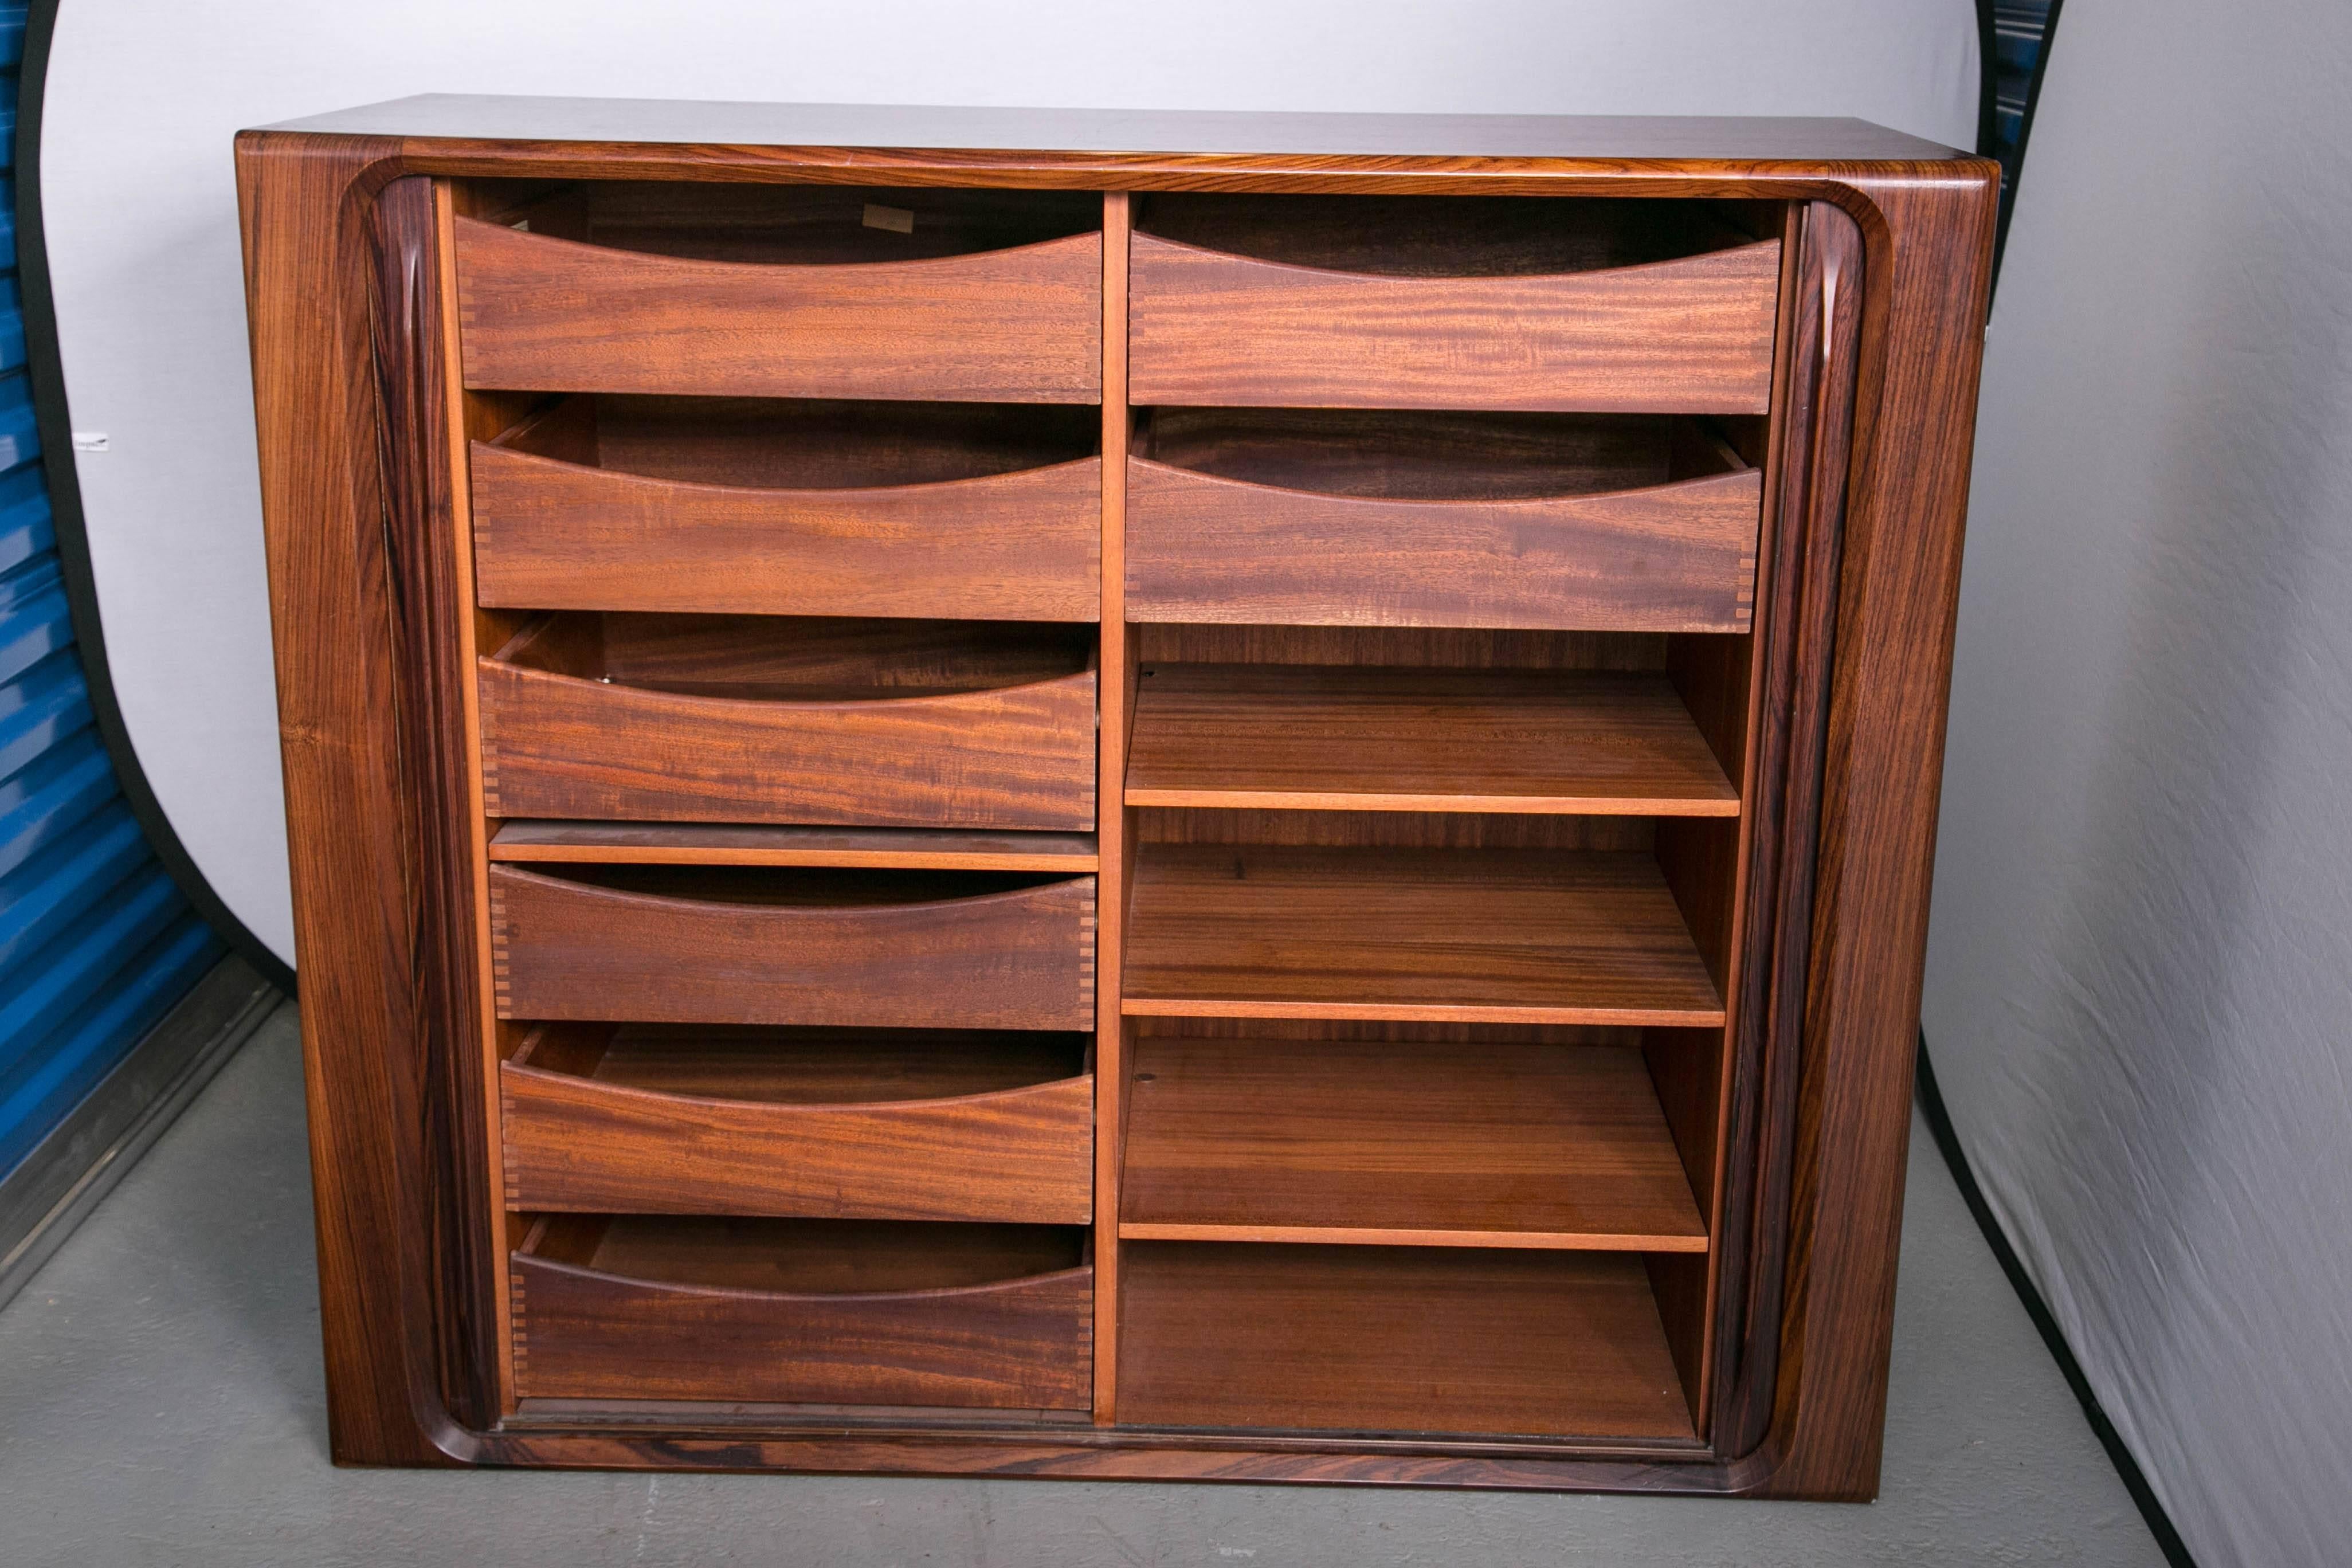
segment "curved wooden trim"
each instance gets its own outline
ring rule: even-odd
[[[904,695],[807,700],[785,699],[718,697],[706,694],[672,692],[623,679],[596,680],[513,664],[495,655],[485,655],[480,661],[530,679],[604,693],[630,692],[658,699],[685,711],[707,711],[715,721],[740,726],[758,713],[781,710],[813,712],[902,711],[916,707],[949,710],[999,694],[1092,684],[1093,664],[1070,673],[971,690],[930,694],[908,688]]]
[[[811,265],[711,261],[614,249],[461,217],[455,223],[464,384],[471,389],[1000,402],[1092,403],[1100,397],[1099,232],[1089,232],[1003,250],[920,260]]]
[[[892,1291],[841,1292],[789,1292],[702,1285],[617,1274],[585,1266],[519,1253],[513,1260],[518,1266],[593,1280],[617,1288],[668,1295],[769,1303],[849,1305],[941,1301],[1006,1297],[1091,1277],[1092,1265],[1082,1264],[1060,1270],[961,1286]]]
[[[1095,669],[973,691],[805,702],[705,696],[593,680],[484,657],[479,662],[482,767],[487,806],[496,816],[1082,831],[1095,827]]]
[[[1138,233],[1131,243],[1130,399],[1138,404],[1755,414],[1768,410],[1781,247],[1776,238],[1665,261],[1584,272],[1493,277],[1399,277],[1270,262]],[[1507,359],[1491,352],[1497,342],[1512,345]]]
[[[1779,240],[1758,240],[1644,262],[1563,271],[1443,274],[1390,272],[1377,269],[1325,266],[1285,260],[1181,240],[1138,229],[1133,237],[1153,247],[1224,261],[1244,262],[1255,267],[1321,278],[1411,282],[1440,289],[1455,283],[1518,282],[1555,286],[1584,279],[1634,279],[1648,271],[1668,278],[1675,274],[1658,270],[1685,268],[1694,262],[1769,247],[1778,255]],[[1751,269],[1744,267],[1738,270],[1743,276]]]
[[[1399,499],[1325,491],[1213,474],[1152,458],[1129,457],[1130,466],[1177,475],[1202,484],[1226,486],[1275,498],[1286,497],[1336,506],[1404,507],[1430,510],[1443,516],[1451,511],[1465,520],[1509,508],[1537,512],[1643,500],[1663,501],[1711,500],[1717,491],[1754,490],[1760,503],[1761,470],[1752,467],[1613,490],[1498,499],[1464,498]]]
[[[999,906],[1012,909],[1044,900],[1039,897],[1088,879],[1081,875],[1038,885],[950,898],[854,905],[803,905],[698,899],[612,888],[587,881],[523,870],[510,864],[500,864],[493,876],[511,881],[522,879],[563,889],[624,907],[666,908],[679,915],[734,911],[792,918],[818,912],[829,919],[855,920],[871,915],[888,924],[894,917],[922,911],[974,910]]]
[[[514,1210],[710,1214],[1080,1225],[1091,1223],[1093,1074],[964,1095],[851,1102],[758,1101],[667,1092],[509,1062],[503,1064],[506,1200]]]
[[[850,276],[893,289],[931,279],[959,279],[973,272],[992,287],[997,281],[989,264],[1027,256],[1058,257],[1096,236],[1093,230],[1013,246],[928,258],[855,262],[741,261],[692,258],[576,240],[463,216],[457,219],[460,268],[464,268],[469,247],[478,256],[489,235],[511,236],[516,245],[545,248],[550,254],[583,253],[581,258],[618,258],[656,268],[675,268],[675,277],[682,281],[709,269],[732,273],[749,285],[781,273],[799,271]]]
[[[1622,491],[1509,500],[1402,500],[1307,491],[1226,478],[1129,457],[1128,597],[1139,618],[1206,622],[1746,632],[1750,624],[1762,475],[1754,468]]]
[[[485,606],[1088,622],[1098,616],[1100,457],[926,484],[861,488],[785,489],[676,480],[594,467],[477,441],[471,447],[474,533],[479,600]]]

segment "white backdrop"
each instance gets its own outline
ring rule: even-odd
[[[1959,146],[1974,139],[1979,77],[1971,0],[1195,0],[1173,5],[1089,0],[411,0],[365,6],[294,0],[64,0],[49,73],[40,174],[74,427],[108,434],[110,449],[79,460],[113,677],[130,732],[163,806],[207,879],[265,942],[293,959],[230,142],[237,129],[422,91],[492,92],[789,101],[1529,113],[1852,114]]]
[[[2068,0],[2053,43],[1989,338],[1924,1017],[1947,1100],[1988,1194],[2116,1423],[2205,1568],[2352,1562],[2352,5],[2291,0]]]

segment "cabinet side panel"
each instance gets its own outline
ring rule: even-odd
[[[1763,1489],[1777,1495],[1862,1500],[1876,1494],[1935,826],[1996,191],[1990,164],[1958,164],[1945,179],[1857,179],[1874,209],[1864,216],[1865,267],[1853,440],[1823,780],[1821,839],[1792,1184],[1795,1235],[1772,1443],[1778,1460]]]
[[[412,864],[401,834],[387,565],[375,443],[378,415],[370,343],[371,247],[365,180],[398,146],[381,140],[248,132],[237,141],[237,163],[290,850],[331,1442],[342,1463],[446,1463],[441,1441],[454,1434],[437,1386],[428,1228],[424,1221],[416,1133],[427,1089],[419,1071]]]
[[[378,442],[384,492],[383,527],[391,591],[394,717],[405,819],[397,830],[409,854],[418,961],[415,980],[426,1215],[441,1388],[449,1409],[464,1426],[485,1428],[498,1418],[504,1341],[499,1331],[494,1185],[488,1181],[489,1118],[482,1047],[478,879],[483,832],[470,740],[471,660],[464,649],[472,610],[457,532],[458,471],[453,468],[449,364],[444,338],[441,198],[433,181],[414,175],[386,184],[373,208],[376,288],[372,304],[382,418]]]

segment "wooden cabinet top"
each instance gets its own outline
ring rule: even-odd
[[[1054,170],[1148,168],[1175,156],[1219,163],[1309,158],[1324,172],[1463,173],[1465,163],[1494,173],[1523,165],[1559,174],[1562,163],[1615,169],[1626,164],[1792,175],[1859,173],[1855,165],[1933,164],[1985,163],[1940,144],[1852,118],[1671,117],[1386,114],[799,104],[425,94],[268,126],[268,132],[432,142],[435,153],[458,153],[465,144],[526,143],[706,149],[732,163],[752,149],[919,150],[960,155],[979,174],[1010,153],[1030,160],[1027,183],[1051,184]]]

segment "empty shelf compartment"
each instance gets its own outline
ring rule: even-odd
[[[1132,805],[1383,811],[1515,812],[1737,816],[1739,799],[1667,675],[1628,671],[1432,670],[1366,667],[1147,665],[1138,686],[1125,799]]]
[[[1497,1435],[1690,1442],[1692,1420],[1642,1258],[1598,1253],[1137,1242],[1121,1248],[1123,1317],[1118,1343],[1120,1420],[1137,1426],[1275,1428],[1398,1435]]]
[[[1148,1036],[1132,1045],[1120,1234],[1133,1239],[1207,1239],[1705,1252],[1708,1237],[1641,1052],[1633,1047],[1484,1041],[1458,1046],[1416,1041],[1287,1040]]]
[[[1718,1026],[1725,1021],[1721,996],[1654,858],[1636,852],[1148,843],[1138,846],[1122,1003],[1129,1015]]]

